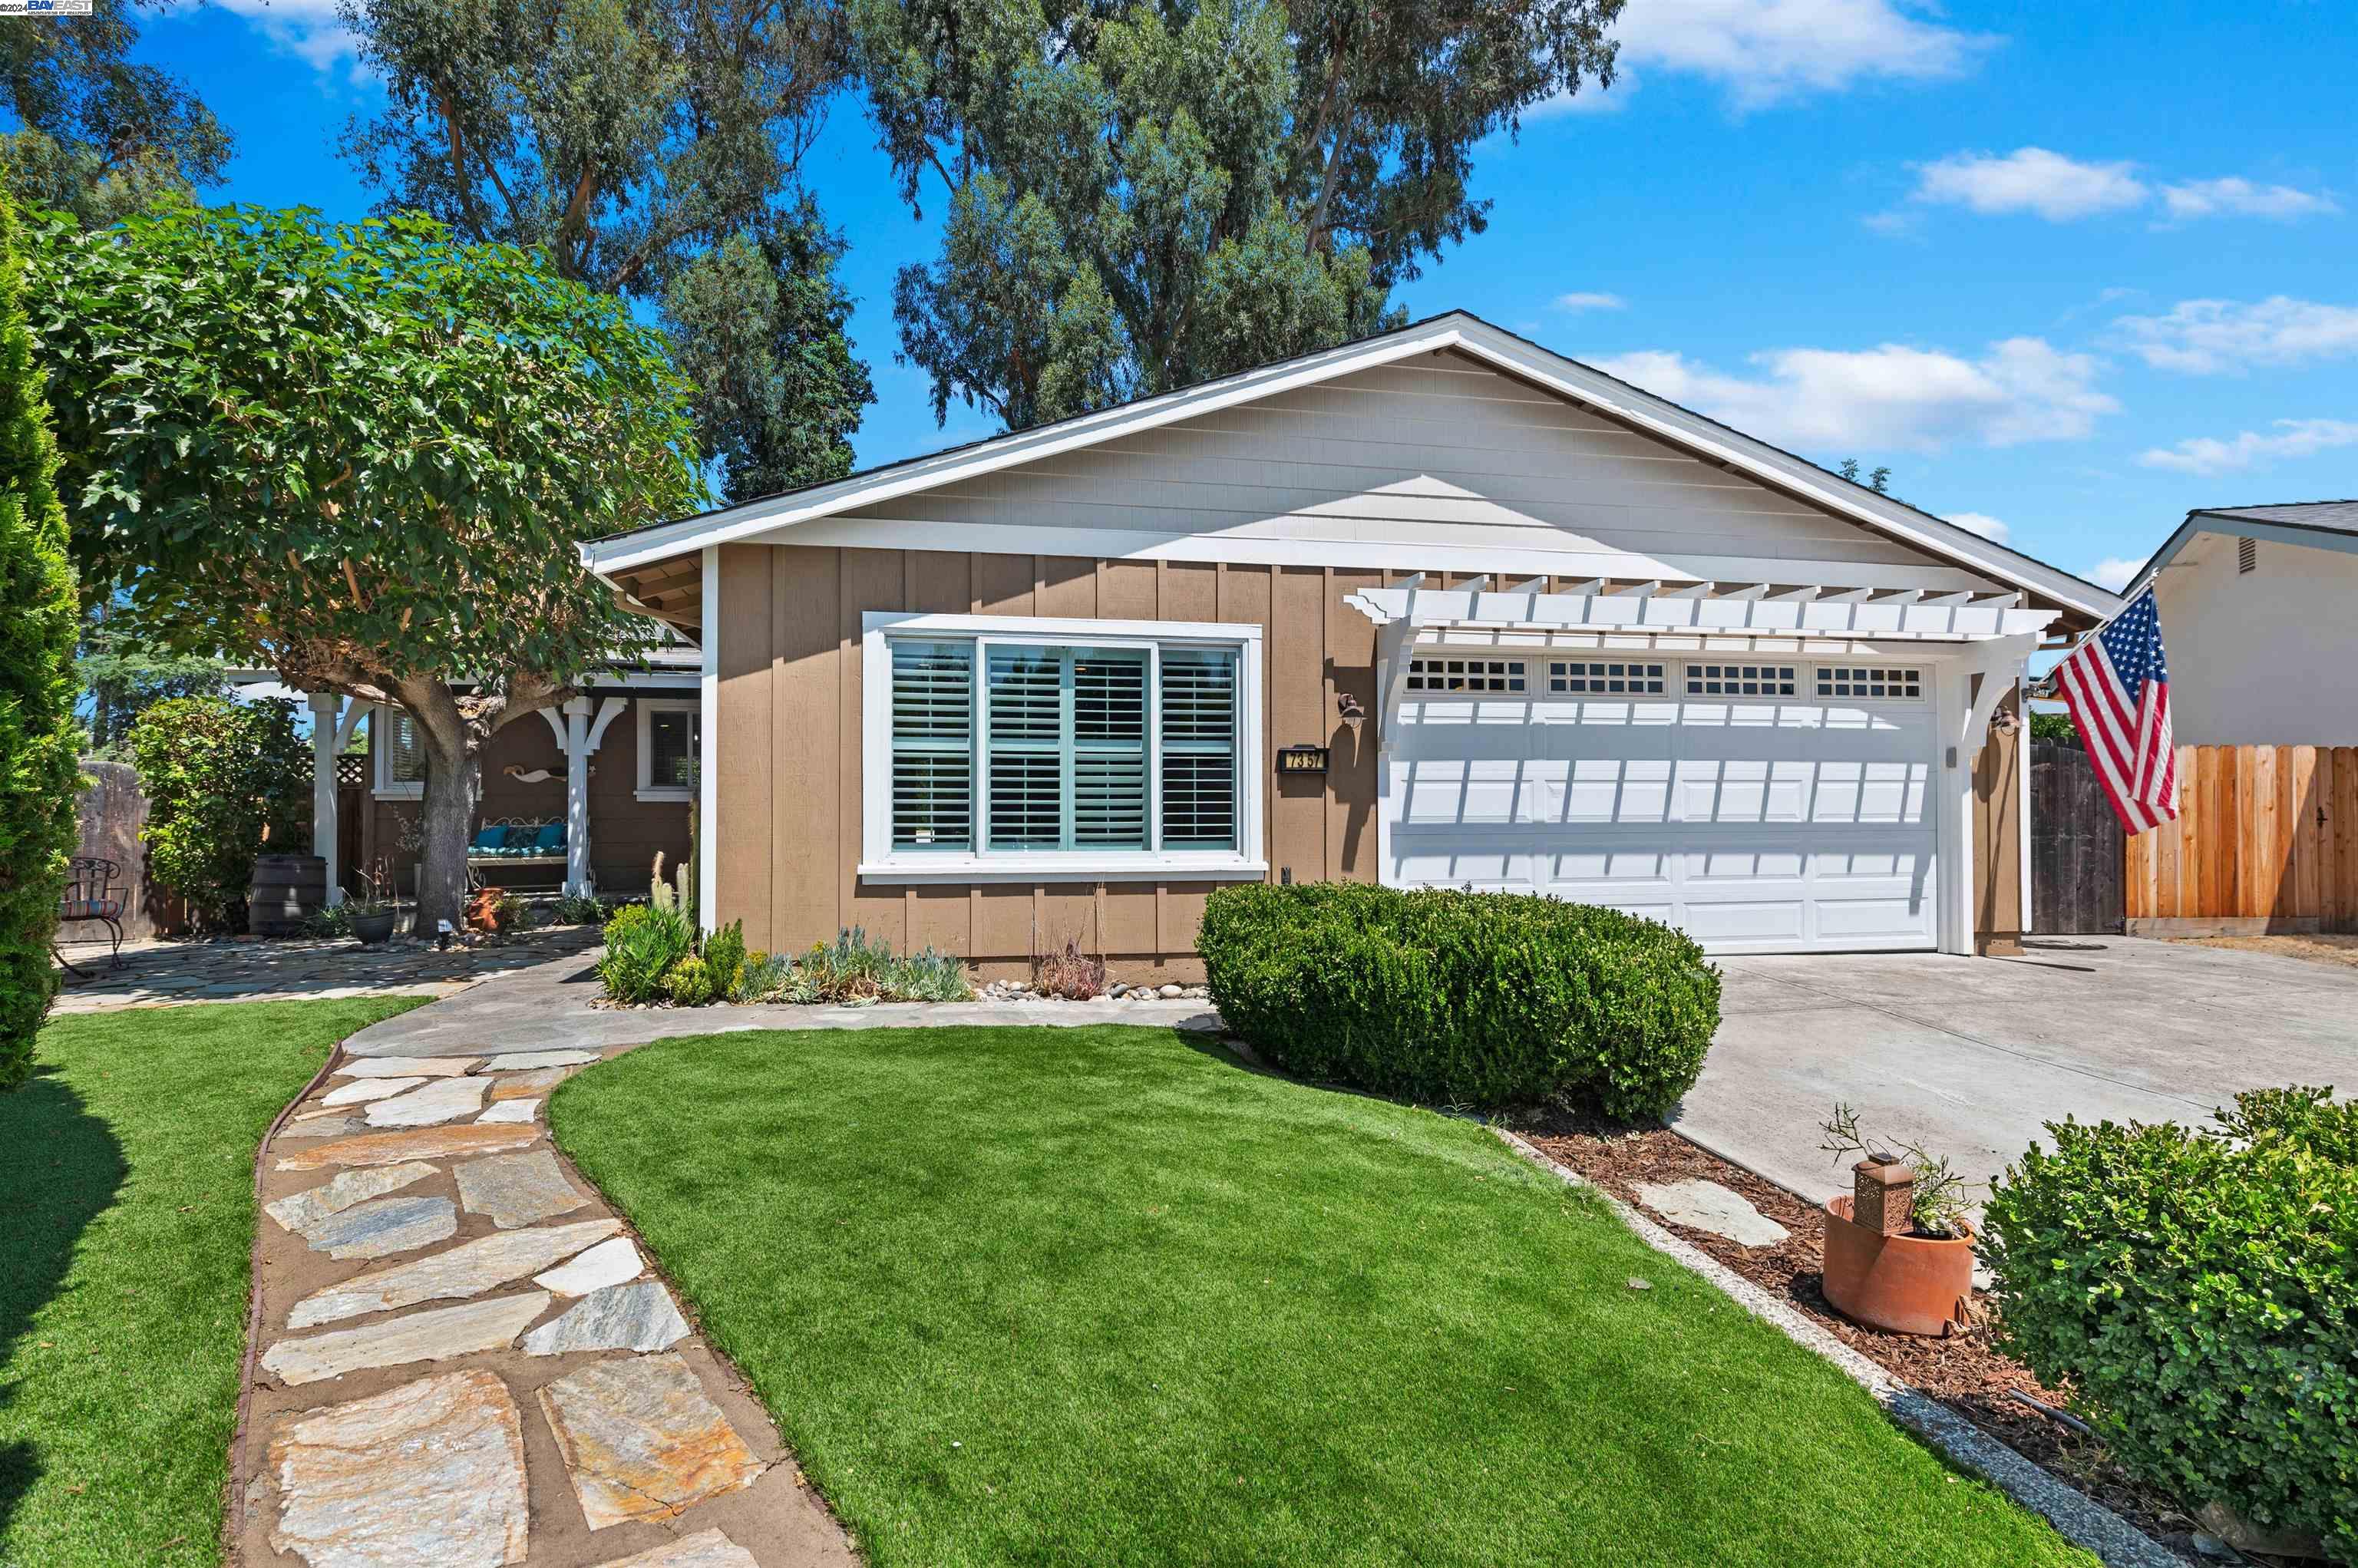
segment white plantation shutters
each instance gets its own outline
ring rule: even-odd
[[[892,637],[890,647],[890,846],[892,852],[945,850],[970,856],[1238,849],[1239,839],[1239,660],[1235,649],[1181,645],[1058,646],[1009,640]]]
[[[1173,650],[1162,662],[1163,841],[1172,848],[1234,849],[1237,842],[1236,655],[1228,651]]]
[[[892,643],[892,842],[896,849],[967,850],[972,848],[971,810],[973,798],[972,645],[904,641]]]

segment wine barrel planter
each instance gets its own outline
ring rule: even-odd
[[[248,901],[248,928],[254,935],[286,935],[297,933],[309,917],[324,907],[326,901],[326,861],[319,856],[266,853],[255,859]]]

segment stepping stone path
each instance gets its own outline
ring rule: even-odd
[[[264,1162],[266,1225],[261,1238],[262,1351],[245,1426],[241,1560],[255,1568],[858,1568],[856,1556],[738,1379],[704,1344],[619,1219],[550,1146],[541,1114],[548,1092],[598,1054],[563,1050],[345,1061],[276,1137]]]
[[[1668,1184],[1638,1184],[1634,1189],[1642,1204],[1673,1223],[1716,1235],[1748,1248],[1770,1247],[1785,1241],[1790,1233],[1783,1227],[1761,1214],[1741,1195],[1717,1183],[1692,1178]]]

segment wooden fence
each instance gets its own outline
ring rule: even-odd
[[[2040,934],[2123,935],[2125,836],[2086,752],[2078,747],[2041,741],[2030,746],[2033,925]]]
[[[2182,746],[2176,754],[2181,809],[2178,819],[2126,840],[2125,907],[2131,934],[2161,935],[2358,929],[2358,748],[2302,746]]]

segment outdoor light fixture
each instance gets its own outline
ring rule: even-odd
[[[1357,697],[1347,692],[1337,692],[1336,700],[1339,716],[1356,738],[1366,718],[1365,711]]]

